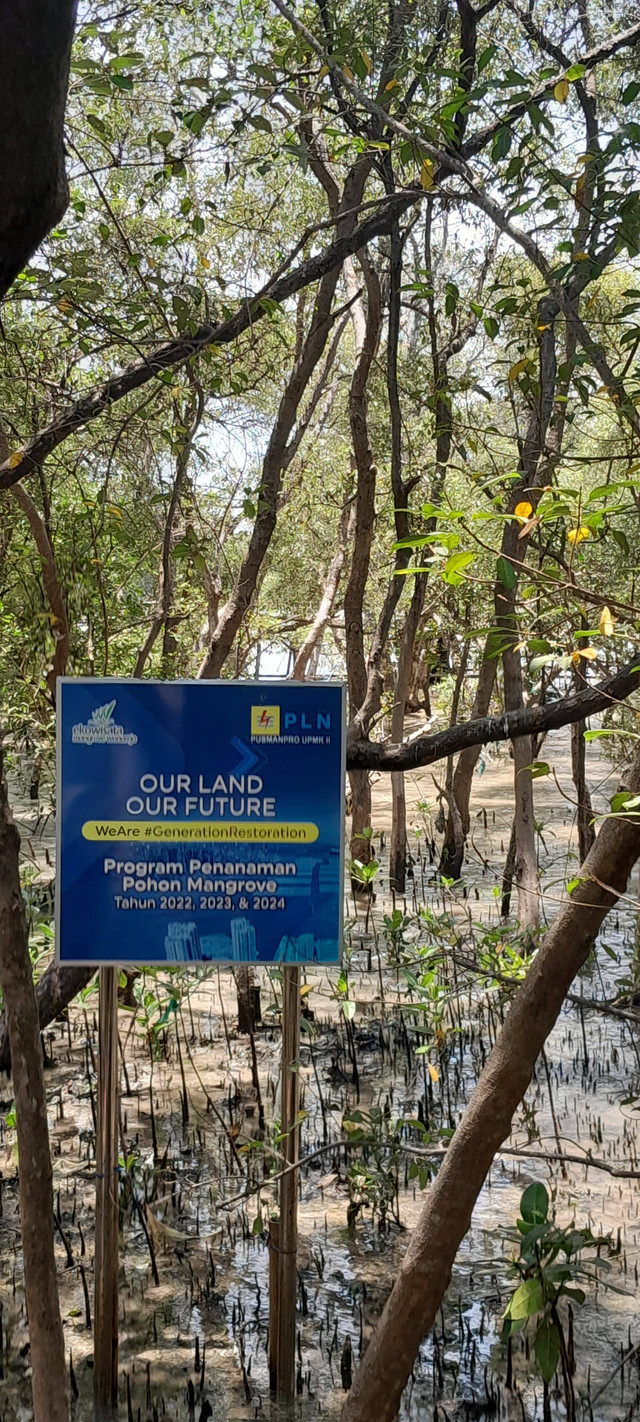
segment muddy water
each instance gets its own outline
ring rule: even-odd
[[[246,1041],[234,1036],[234,984],[225,972],[196,984],[182,976],[179,1028],[186,1097],[177,1049],[175,1012],[159,1036],[159,1056],[151,1064],[142,1013],[121,1012],[120,1030],[129,1072],[122,1103],[122,1141],[121,1416],[137,1418],[207,1416],[207,1401],[216,1420],[269,1415],[267,1367],[268,1307],[266,1229],[275,1191],[262,1182],[265,1158],[277,1164],[277,1146],[257,1151],[258,1115]],[[349,1177],[361,1156],[345,1147],[341,1126],[344,1109],[426,1121],[433,1136],[459,1119],[500,1023],[501,1002],[496,988],[480,991],[460,966],[456,998],[449,963],[439,974],[451,987],[445,1024],[449,1029],[434,1083],[416,1051],[419,1019],[406,1012],[406,981],[387,961],[383,917],[389,911],[384,848],[371,929],[362,906],[347,905],[351,921],[350,995],[358,1003],[354,1029],[357,1080],[332,973],[309,973],[311,1028],[303,1037],[301,1079],[304,1112],[300,1208],[298,1409],[304,1419],[339,1416],[349,1341],[356,1367],[425,1197],[418,1180],[408,1179],[411,1154],[369,1151],[362,1171],[389,1190],[385,1209],[363,1206],[348,1226]],[[507,1392],[499,1321],[513,1282],[508,1263],[521,1189],[534,1178],[546,1182],[560,1225],[575,1220],[613,1238],[618,1250],[575,1314],[576,1388],[602,1422],[639,1416],[634,1359],[598,1396],[628,1346],[640,1341],[636,1302],[640,1220],[637,1182],[571,1162],[504,1155],[496,1161],[458,1258],[439,1325],[421,1350],[401,1411],[402,1420],[463,1417],[542,1418],[542,1392],[519,1343],[513,1348],[514,1386]],[[624,1020],[568,1006],[547,1045],[546,1056],[514,1125],[510,1146],[538,1155],[585,1155],[639,1172],[636,1101],[640,1096],[640,1038]],[[78,1422],[91,1417],[91,1332],[88,1327],[82,1273],[93,1306],[93,1108],[96,998],[91,995],[47,1035],[47,1085],[59,1205],[58,1264],[67,1351],[72,1360]],[[510,831],[512,761],[504,754],[488,756],[474,782],[472,846],[465,878],[467,897],[434,887],[426,844],[439,808],[431,771],[408,776],[415,869],[406,912],[429,906],[436,917],[446,912],[468,957],[480,933],[499,922],[495,890]],[[3,1183],[0,1223],[0,1288],[4,1325],[4,1380],[0,1381],[0,1419],[9,1422],[29,1418],[28,1368],[17,1219],[15,1133],[3,1123],[11,1103],[10,1087],[0,1088],[0,1167]],[[563,885],[575,871],[574,810],[551,778],[535,783],[546,913],[551,917]],[[598,956],[575,990],[585,998],[612,999],[632,960],[634,908],[639,886],[633,882],[626,906],[606,923]],[[278,981],[264,975],[257,1057],[267,1121],[278,1116]],[[38,886],[51,875],[51,822],[22,806]],[[562,790],[571,795],[568,736],[557,732],[541,753],[555,765]],[[593,802],[603,809],[612,790],[607,766],[591,746]],[[387,837],[391,816],[387,782],[380,778],[374,789],[373,830]],[[170,1002],[168,974],[146,984],[159,1003],[155,1016]],[[414,919],[407,930],[408,943],[428,943],[431,930]],[[157,1255],[159,1285],[153,1283],[141,1209]],[[418,1151],[421,1136],[407,1126],[402,1145]],[[552,1418],[565,1416],[560,1395],[551,1395]],[[154,1164],[151,1101],[158,1147]]]

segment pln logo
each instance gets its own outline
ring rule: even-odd
[[[280,736],[280,706],[251,706],[251,736]]]

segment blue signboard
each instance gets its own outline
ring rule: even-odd
[[[191,962],[339,962],[342,936],[345,740],[344,687],[335,683],[156,682],[105,678],[61,678],[58,684],[57,831],[58,835],[56,951],[60,964],[173,964]]]

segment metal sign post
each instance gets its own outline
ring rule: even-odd
[[[101,967],[99,977],[99,1042],[96,1158],[95,1283],[94,1318],[94,1422],[106,1422],[117,1415],[118,1393],[118,1279],[119,1257],[118,1222],[118,1174],[119,1076],[117,1011],[118,971],[117,967]]]

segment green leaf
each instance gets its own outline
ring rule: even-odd
[[[613,537],[618,546],[621,550],[625,557],[628,557],[630,552],[629,544],[625,533],[620,529],[612,528],[611,531]]]
[[[517,1288],[508,1305],[506,1314],[511,1320],[526,1319],[531,1317],[542,1310],[545,1302],[543,1286],[541,1280],[537,1278],[532,1278],[526,1280]]]
[[[625,106],[632,103],[640,93],[640,82],[634,80],[627,85],[623,91],[622,96],[622,102]]]
[[[512,135],[510,127],[504,125],[498,132],[494,140],[491,153],[492,162],[498,161],[506,156],[510,149],[512,140]]]
[[[545,1319],[538,1329],[535,1341],[535,1356],[539,1371],[545,1382],[550,1382],[555,1373],[559,1357],[560,1343],[558,1331],[554,1323],[550,1320]]]
[[[549,764],[543,761],[534,761],[529,766],[525,767],[530,773],[532,779],[540,778],[547,776],[551,773]]]
[[[548,1219],[549,1198],[546,1188],[541,1182],[533,1182],[523,1193],[520,1203],[520,1210],[523,1221],[533,1225],[543,1224]]]
[[[493,317],[491,316],[484,319],[484,327],[487,334],[492,340],[499,334],[499,322]]]
[[[512,590],[517,584],[517,575],[512,563],[502,556],[497,559],[497,575],[505,590]]]
[[[463,581],[462,574],[462,570],[475,560],[476,555],[473,551],[454,553],[447,561],[443,570],[443,575],[444,581],[453,586],[457,586]]]

